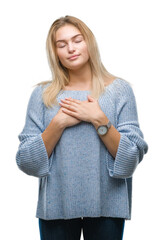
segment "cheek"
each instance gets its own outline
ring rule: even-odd
[[[61,59],[64,57],[64,53],[62,51],[58,51],[56,52],[60,60]]]
[[[84,56],[88,57],[89,55],[87,45],[82,45],[81,52],[82,52]]]

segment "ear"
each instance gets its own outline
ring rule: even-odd
[[[94,98],[89,95],[87,96],[89,101],[92,102],[96,101],[95,100]]]

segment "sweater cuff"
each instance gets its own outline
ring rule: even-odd
[[[41,135],[43,133],[39,133],[36,137],[30,137],[23,135],[23,138],[26,138],[26,142],[21,146],[19,150],[16,157],[17,161],[17,163],[20,169],[27,174],[30,175],[38,177],[43,177],[49,174],[49,170],[51,166],[53,157],[53,152],[50,157],[49,159],[48,156],[44,142]]]
[[[123,179],[132,177],[133,174],[139,162],[139,156],[138,149],[135,143],[134,143],[128,139],[129,138],[122,134],[121,135],[121,136],[117,152],[114,162],[113,166],[112,168],[108,168],[109,172],[109,175],[114,178],[121,178]]]

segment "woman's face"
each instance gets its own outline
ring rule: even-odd
[[[56,48],[57,54],[61,63],[67,68],[71,70],[76,70],[82,67],[84,64],[88,63],[89,57],[87,46],[85,41],[80,31],[74,26],[70,24],[60,27],[56,32]],[[75,55],[77,55],[76,57],[70,58],[71,57]]]

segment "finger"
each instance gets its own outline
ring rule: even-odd
[[[92,96],[88,95],[87,97],[90,102],[94,102],[96,99],[95,100]]]
[[[77,119],[77,114],[76,113],[65,108],[63,108],[62,111],[63,112],[73,117],[76,117]]]
[[[76,99],[68,98],[64,98],[67,100],[71,102],[78,103],[78,104],[82,102],[81,101]]]
[[[67,97],[64,99],[68,99],[73,100],[71,97]]]
[[[61,100],[62,103],[74,106],[77,106],[77,103],[66,100],[62,99]]]
[[[72,111],[76,111],[76,108],[73,106],[71,105],[73,104],[69,105],[71,104],[61,103],[59,102],[60,105],[64,108],[66,108]]]
[[[74,101],[65,100],[61,99],[62,103],[68,104],[73,106],[76,107],[78,106],[76,105],[80,104]]]

